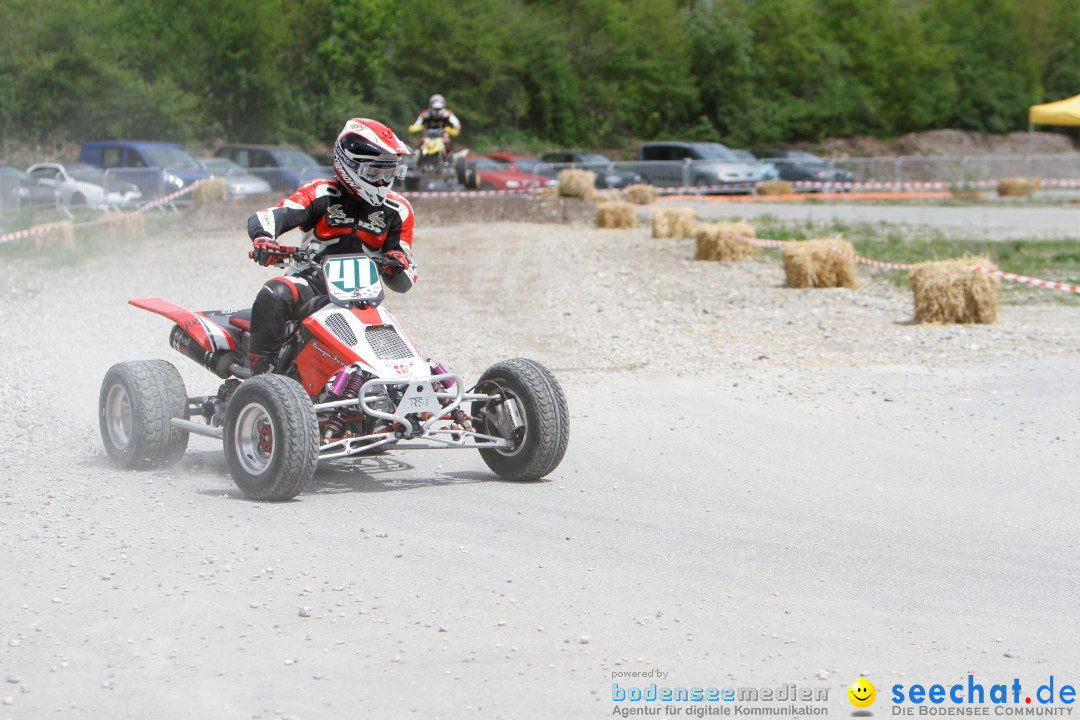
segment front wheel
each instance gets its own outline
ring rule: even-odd
[[[556,378],[543,365],[524,358],[514,358],[495,364],[482,374],[476,388],[478,392],[501,395],[501,400],[484,402],[474,401],[472,411],[474,424],[478,432],[510,440],[513,446],[503,449],[483,449],[479,451],[486,464],[500,477],[507,480],[524,481],[538,480],[554,471],[564,457],[569,437],[569,415],[565,396]]]
[[[224,423],[224,449],[229,470],[237,486],[248,498],[265,501],[282,501],[296,497],[314,474],[318,462],[319,444],[318,422],[311,401],[299,383],[285,376],[268,374],[256,376],[241,383],[229,400]]]
[[[99,427],[107,455],[124,469],[147,469],[172,465],[182,457],[187,447],[189,433],[172,426],[172,418],[187,419],[187,396],[183,381],[175,367],[163,359],[120,363],[111,367],[105,375],[99,395]]]

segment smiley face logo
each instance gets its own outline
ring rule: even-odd
[[[872,683],[864,678],[860,678],[849,687],[848,692],[848,696],[851,703],[858,708],[866,708],[873,704],[876,698],[876,689]]]

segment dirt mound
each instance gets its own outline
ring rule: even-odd
[[[998,134],[950,129],[942,129],[907,134],[896,138],[884,139],[861,135],[845,138],[828,138],[816,149],[830,156],[869,157],[911,155],[1020,155],[1030,152],[1028,132],[1016,132],[1005,134]],[[1065,134],[1054,132],[1034,132],[1031,139],[1030,151],[1036,154],[1074,153],[1077,149],[1072,139]]]

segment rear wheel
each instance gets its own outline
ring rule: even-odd
[[[281,501],[296,497],[314,474],[318,461],[319,439],[317,418],[310,399],[299,383],[282,375],[260,375],[241,383],[229,400],[224,423],[224,447],[227,463],[235,483],[248,497],[256,500]]]
[[[99,428],[107,454],[124,469],[143,469],[168,466],[178,461],[186,450],[189,433],[172,426],[172,418],[187,419],[187,395],[183,381],[175,367],[162,359],[120,363],[109,369],[103,381],[99,397]]]
[[[477,385],[477,391],[502,396],[501,401],[473,402],[472,414],[477,432],[511,440],[512,447],[505,449],[481,449],[480,453],[486,464],[502,479],[520,481],[537,480],[553,472],[564,457],[569,435],[569,415],[565,396],[556,378],[540,364],[524,358],[514,358],[496,364],[483,373]]]

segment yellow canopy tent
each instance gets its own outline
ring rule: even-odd
[[[1030,157],[1033,151],[1033,128],[1035,124],[1059,126],[1080,126],[1080,95],[1053,102],[1029,106],[1029,141],[1028,156],[1025,160],[1025,175],[1030,178],[1031,174],[1031,164]]]
[[[1066,99],[1049,103],[1034,105],[1029,108],[1029,125],[1080,126],[1080,95]]]

